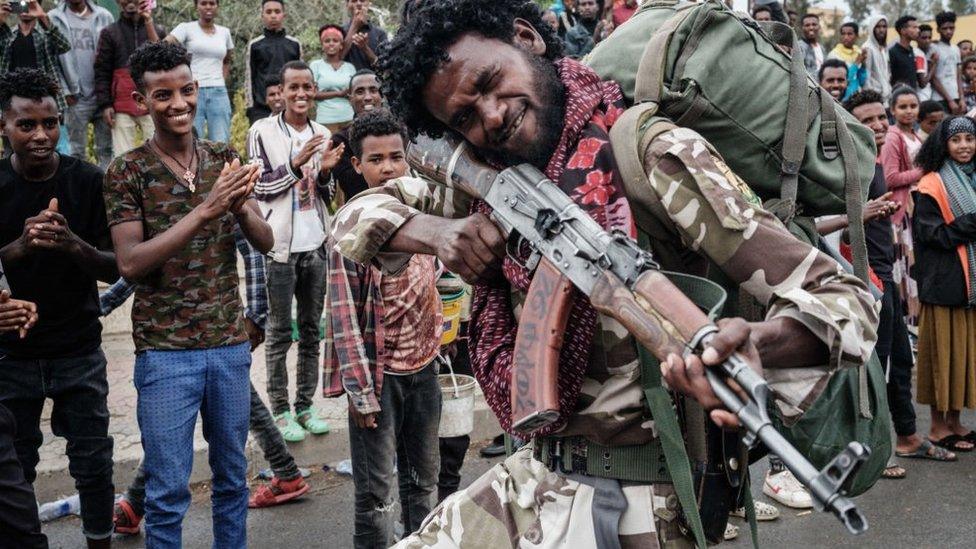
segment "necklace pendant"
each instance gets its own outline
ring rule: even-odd
[[[195,174],[191,170],[187,169],[183,174],[183,178],[186,182],[188,187],[191,192],[195,192],[195,183],[194,185]]]

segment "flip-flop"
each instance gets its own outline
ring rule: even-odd
[[[882,473],[882,478],[895,480],[898,479],[903,479],[907,477],[907,472],[905,468],[899,465],[895,464],[890,464],[885,467]]]
[[[969,442],[975,445],[976,445],[976,430],[970,430],[967,434],[963,435],[962,434],[962,439],[967,442]]]
[[[961,435],[955,434],[950,434],[936,441],[931,441],[934,445],[956,452],[972,452],[975,447],[959,447],[957,443],[964,442],[968,442]]]
[[[949,451],[941,447],[935,446],[930,440],[923,440],[916,450],[911,452],[896,452],[896,456],[901,458],[920,459],[925,459],[937,461],[950,462],[957,461],[958,457],[949,455]]]

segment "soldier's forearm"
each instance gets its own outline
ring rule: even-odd
[[[752,330],[752,339],[758,349],[763,367],[768,369],[806,367],[826,364],[829,359],[829,349],[818,337],[799,321],[788,317],[781,317],[762,322],[750,323]]]
[[[451,221],[441,217],[425,214],[417,214],[406,221],[392,236],[381,249],[385,252],[437,255],[437,243],[441,240],[446,224]]]

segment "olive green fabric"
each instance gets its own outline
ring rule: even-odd
[[[697,5],[660,0],[648,2],[627,22],[594,49],[584,61],[603,78],[618,81],[628,102],[634,102],[641,57],[653,36],[677,14],[683,17],[666,44],[666,55],[660,71],[659,115],[666,116],[679,126],[690,127],[706,138],[722,155],[726,162],[764,200],[781,199],[784,141],[790,92],[791,58],[762,33],[755,22],[713,0]],[[876,152],[872,133],[838,105],[820,101],[820,86],[804,75],[806,101],[797,101],[805,115],[805,142],[798,174],[798,214],[810,216],[847,213],[844,159],[837,153],[840,139],[835,125],[846,125],[856,153],[856,172],[863,200],[874,172]],[[825,126],[820,113],[824,103],[835,107]],[[654,65],[644,72],[659,72]]]

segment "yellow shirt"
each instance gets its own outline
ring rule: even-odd
[[[842,44],[838,43],[828,57],[841,59],[850,66],[850,65],[854,64],[861,53],[861,47],[855,44],[852,48],[847,48]]]

